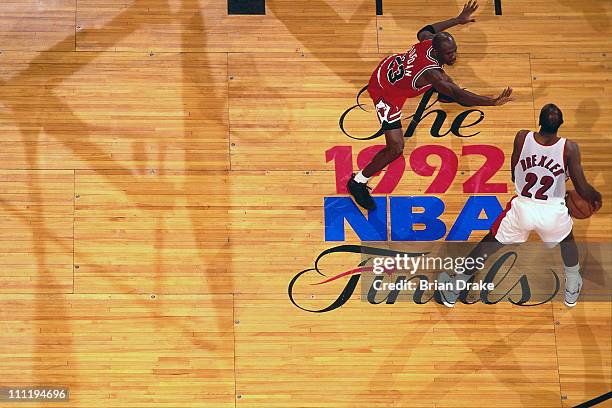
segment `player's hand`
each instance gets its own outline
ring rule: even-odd
[[[475,22],[475,19],[471,15],[478,9],[478,5],[476,0],[469,0],[464,6],[462,12],[458,15],[456,19],[458,24],[466,24],[471,22]]]
[[[597,190],[593,189],[590,195],[590,202],[594,213],[598,211],[602,206],[602,198],[601,194]]]
[[[499,106],[511,101],[515,100],[515,98],[511,97],[512,92],[512,88],[511,87],[507,87],[502,91],[498,97],[494,99],[494,104],[495,106]]]

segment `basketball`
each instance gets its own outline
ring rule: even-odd
[[[566,197],[566,205],[568,208],[570,214],[573,218],[580,219],[585,219],[590,217],[594,212],[594,208],[589,202],[585,200],[574,190],[568,190]]]

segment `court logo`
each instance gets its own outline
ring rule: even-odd
[[[361,281],[361,298],[372,304],[394,304],[401,296],[419,304],[440,300],[440,287],[436,279],[437,273],[423,273],[423,268],[402,271],[398,268],[384,268],[384,273],[375,273],[377,259],[389,258],[402,259],[412,262],[434,256],[430,251],[402,251],[386,248],[378,248],[367,243],[407,243],[422,244],[426,242],[466,242],[473,232],[489,230],[503,209],[496,195],[508,193],[508,184],[491,181],[506,162],[504,152],[498,146],[474,143],[462,145],[459,151],[437,144],[420,145],[411,151],[407,157],[401,156],[387,167],[372,191],[377,208],[364,214],[348,194],[346,185],[354,171],[354,163],[361,170],[385,145],[377,145],[364,148],[355,155],[351,145],[332,146],[325,153],[325,161],[333,165],[337,195],[323,197],[325,242],[343,242],[347,240],[347,226],[352,237],[360,240],[362,245],[341,244],[323,251],[316,257],[313,267],[303,270],[293,277],[288,286],[289,299],[297,307],[308,312],[321,313],[337,309],[346,303],[355,293],[357,286]],[[532,290],[525,274],[509,275],[517,259],[517,253],[511,251],[502,255],[489,267],[484,278],[478,282],[472,277],[461,290],[459,301],[466,303],[482,302],[486,304],[493,304],[505,299],[518,305],[527,305],[532,299]],[[454,116],[447,131],[442,130],[449,116],[443,109],[432,109],[438,98],[433,99],[434,91],[430,90],[423,95],[414,114],[410,116],[404,137],[412,137],[418,125],[432,114],[434,118],[428,133],[434,138],[440,138],[451,134],[461,138],[472,138],[481,133],[474,129],[486,117],[480,109],[468,109]],[[346,279],[346,283],[335,300],[323,308],[315,309],[302,305],[298,300],[305,287],[311,289],[325,285],[337,285]],[[354,266],[329,278],[322,273],[320,264],[332,254],[340,254],[344,263],[355,253],[362,257]],[[348,118],[357,109],[366,110],[360,100],[366,86],[357,95],[356,104],[348,108],[339,118],[340,129],[349,139],[370,140],[383,136],[382,128],[366,136],[350,135],[346,130]],[[397,195],[393,193],[407,172],[412,180],[416,177],[428,178],[430,182],[419,195],[409,196]],[[481,166],[457,186],[455,179],[467,160],[473,161],[474,157],[480,157]],[[444,196],[452,187],[459,188],[465,198],[463,203],[456,203],[458,194],[453,194],[453,210],[456,215],[448,223],[447,204]],[[559,277],[551,270],[554,287],[542,301],[528,305],[541,304],[553,298],[559,290]],[[505,293],[491,295],[495,285],[504,287]],[[452,258],[455,266],[461,256]],[[437,268],[438,273],[446,268]]]
[[[401,259],[424,258],[429,252],[406,252],[360,245],[340,245],[323,251],[317,257],[312,268],[302,270],[291,279],[288,288],[288,296],[292,303],[301,310],[314,313],[325,313],[339,308],[348,302],[357,291],[360,280],[369,279],[361,284],[362,292],[360,297],[371,304],[395,304],[402,295],[404,301],[408,300],[418,304],[425,304],[431,301],[442,303],[441,291],[457,289],[459,293],[458,301],[465,304],[472,304],[480,302],[484,304],[495,304],[505,300],[520,306],[537,306],[551,301],[559,293],[560,281],[556,271],[548,269],[548,280],[554,284],[546,293],[537,293],[538,300],[534,301],[529,280],[524,273],[513,274],[518,257],[517,252],[509,251],[500,255],[486,270],[483,260],[473,259],[474,264],[479,271],[483,271],[486,275],[481,279],[475,279],[475,275],[463,281],[462,286],[448,287],[436,279],[438,270],[427,273],[421,270],[399,271],[395,268],[387,268],[381,273],[374,273],[374,266],[372,260],[382,256],[388,259]],[[303,297],[296,296],[298,286],[310,288],[331,283],[349,277],[337,297],[325,307],[314,309],[304,305]],[[333,254],[340,254],[343,258],[350,254],[358,254],[368,257],[354,268],[329,277],[322,273],[320,266],[324,259]]]
[[[456,116],[451,123],[449,128],[446,132],[442,133],[442,128],[446,121],[448,115],[443,109],[430,109],[437,101],[444,102],[444,98],[437,97],[431,101],[435,91],[431,89],[424,93],[414,114],[404,119],[410,121],[404,134],[404,137],[408,138],[413,136],[418,125],[426,118],[431,115],[435,115],[434,121],[430,128],[430,135],[435,138],[440,138],[451,134],[457,137],[466,138],[477,136],[480,132],[475,132],[462,129],[466,128],[470,128],[477,125],[484,120],[485,116],[484,112],[479,109],[469,109],[465,110]],[[356,109],[367,111],[364,104],[359,101],[362,95],[367,89],[367,85],[358,92],[356,99],[356,104],[346,109],[339,119],[339,126],[342,132],[351,139],[360,140],[369,140],[377,138],[383,135],[384,131],[380,128],[372,134],[367,136],[361,136],[350,134],[346,129],[346,123],[351,115]]]

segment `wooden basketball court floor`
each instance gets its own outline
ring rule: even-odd
[[[383,0],[384,14],[376,17],[374,0],[267,0],[265,16],[228,16],[225,0],[4,0],[0,8],[0,386],[64,385],[70,388],[70,401],[53,403],[0,403],[4,406],[148,407],[570,407],[611,390],[611,302],[584,302],[569,310],[559,301],[535,307],[478,304],[448,309],[436,303],[372,305],[355,298],[331,313],[306,313],[289,302],[286,288],[293,275],[311,266],[319,252],[336,244],[324,240],[323,196],[336,196],[333,162],[326,162],[325,151],[335,146],[351,146],[354,153],[381,141],[352,141],[338,129],[338,117],[348,108],[382,56],[409,48],[421,26],[457,15],[462,2],[453,0]],[[610,243],[612,228],[612,101],[611,97],[612,3],[605,0],[502,0],[503,14],[496,17],[492,1],[481,0],[476,23],[451,30],[459,44],[460,62],[448,71],[460,85],[490,96],[511,85],[517,100],[500,108],[487,107],[475,141],[451,136],[435,139],[429,136],[430,116],[407,143],[406,154],[419,145],[438,144],[456,151],[473,142],[501,147],[508,160],[515,130],[536,127],[536,114],[544,103],[555,102],[565,111],[564,135],[580,143],[586,175],[604,195],[604,207],[594,218],[575,222],[577,240]],[[464,162],[456,183],[442,196],[448,208],[442,219],[451,223],[467,198],[459,186],[479,166]],[[419,195],[432,178],[406,173],[393,195]],[[330,304],[342,285],[298,293],[302,300]],[[378,125],[372,112],[353,119],[351,132],[366,134]],[[508,161],[492,181],[509,182]],[[361,243],[347,225],[345,243]],[[443,105],[451,119],[465,108]],[[469,239],[477,242],[483,233],[475,232]],[[503,204],[512,194],[497,194]]]

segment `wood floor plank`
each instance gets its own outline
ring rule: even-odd
[[[50,1],[22,0],[5,0],[0,5],[0,50],[41,51],[51,50],[58,51],[75,51],[75,23],[74,16],[77,0],[56,0]]]
[[[461,400],[462,406],[480,406],[493,396],[500,400],[500,406],[514,406],[538,402],[538,406],[559,406],[557,366],[550,306],[519,311],[523,317],[519,322],[512,319],[515,309],[509,306],[490,307],[476,306],[449,311],[438,305],[416,305],[411,303],[377,307],[357,301],[331,313],[311,314],[302,312],[281,300],[270,299],[260,295],[236,295],[236,355],[237,391],[242,397],[238,404],[243,406],[298,407],[451,406],[453,400]],[[477,321],[482,324],[476,332],[469,331],[470,321]],[[275,374],[281,372],[292,373],[286,376]],[[275,381],[264,380],[272,376]]]
[[[6,108],[6,112],[0,119],[0,129],[4,136],[0,144],[0,168],[91,169],[217,169],[229,169],[226,70],[226,54],[198,54],[48,53],[8,53],[0,54],[4,84],[0,89],[0,101]]]
[[[76,185],[75,232],[77,239],[75,249],[75,262],[78,268],[75,278],[76,292],[84,293],[233,293],[232,277],[229,273],[231,250],[228,235],[229,214],[227,202],[231,199],[227,175],[223,173],[177,173],[133,174],[116,171],[98,172],[78,171]]]
[[[559,360],[559,372],[564,406],[570,407],[599,396],[608,392],[612,379],[612,345],[610,341],[612,334],[610,322],[612,321],[612,310],[609,301],[600,302],[586,301],[569,310],[561,303],[554,304],[556,346]]]
[[[0,334],[0,363],[4,369],[0,385],[11,386],[26,384],[61,384],[70,388],[70,401],[65,406],[73,407],[96,406],[139,407],[199,406],[234,407],[232,303],[232,296],[161,296],[118,294],[60,295],[18,295],[3,296],[0,302],[0,316],[4,327]],[[25,403],[24,407],[41,406]]]
[[[53,170],[0,170],[0,216],[2,223],[0,234],[0,293],[71,293],[73,289],[73,214],[74,172],[70,170],[57,171]]]
[[[376,52],[377,48],[375,5],[369,1],[347,3],[340,0],[322,1],[310,1],[273,0],[266,3],[266,15],[256,16],[227,15],[227,5],[222,2],[208,0],[134,1],[126,3],[120,0],[84,0],[77,3],[77,49],[82,50],[147,51],[252,52],[297,52],[304,51],[327,52],[344,52],[349,49]]]

